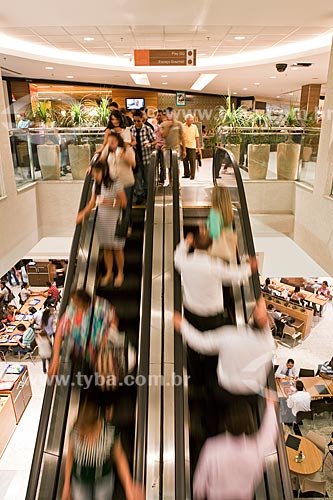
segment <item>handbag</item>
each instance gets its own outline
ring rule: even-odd
[[[212,248],[211,246],[210,254],[211,256],[218,257],[232,264],[237,263],[237,236],[234,230],[223,229],[225,230],[222,230],[218,239],[213,239]]]
[[[111,390],[113,391],[117,389],[119,385],[124,379],[128,372],[126,353],[126,344],[125,335],[119,333],[115,325],[111,325],[109,335],[106,335],[101,344],[96,359],[95,370],[98,375],[99,385],[102,391]]]
[[[129,220],[127,216],[126,211],[125,209],[121,209],[119,215],[116,226],[115,235],[115,236],[120,238],[124,238],[127,236],[129,224]]]

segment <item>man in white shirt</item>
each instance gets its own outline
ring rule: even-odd
[[[297,392],[289,396],[287,400],[287,405],[291,410],[294,416],[296,416],[298,412],[303,411],[301,412],[306,412],[311,410],[310,406],[311,402],[311,398],[310,394],[306,391],[304,391],[304,386],[302,380],[296,380],[296,388]]]
[[[212,241],[208,233],[203,233],[199,232],[194,238],[192,233],[188,233],[186,239],[181,241],[175,250],[174,259],[175,268],[181,275],[183,287],[183,301],[185,318],[196,328],[201,331],[216,329],[224,324],[223,314],[224,308],[222,282],[228,285],[233,284],[243,284],[257,269],[257,263],[255,257],[249,258],[249,263],[239,265],[227,265],[220,259],[211,257],[208,253]],[[194,253],[189,253],[190,246],[194,245]]]
[[[287,364],[280,364],[278,368],[275,373],[275,378],[282,378],[280,379],[287,378],[297,378],[298,374],[297,369],[296,371],[294,360],[292,359],[288,359],[286,363]]]
[[[268,374],[272,366],[272,355],[274,348],[274,342],[270,328],[266,311],[265,300],[261,297],[257,302],[253,315],[255,323],[259,329],[252,328],[248,325],[238,327],[227,325],[210,331],[200,332],[183,319],[179,313],[175,313],[175,330],[180,331],[189,346],[197,352],[206,355],[219,354],[217,373],[219,385],[232,394],[258,394],[266,385]]]

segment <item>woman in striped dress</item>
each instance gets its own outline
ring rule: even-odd
[[[70,435],[65,470],[65,477],[63,489],[62,500],[112,500],[115,478],[113,463],[115,464],[119,477],[124,489],[126,500],[144,500],[144,494],[142,488],[134,483],[131,475],[127,458],[123,450],[118,430],[110,423],[105,421],[95,401],[86,399],[80,409],[77,421]]]
[[[98,206],[98,212],[96,222],[96,227],[99,243],[103,250],[106,269],[106,273],[101,282],[101,286],[106,286],[113,278],[113,257],[116,263],[118,272],[114,282],[114,287],[120,287],[124,279],[124,252],[125,238],[119,238],[115,236],[115,232],[118,218],[122,208],[126,208],[127,202],[122,183],[119,179],[112,180],[110,176],[108,165],[104,162],[100,161],[92,167],[92,174],[95,182],[93,188],[91,199],[84,209],[77,215],[76,224],[83,222],[85,218],[97,204]]]

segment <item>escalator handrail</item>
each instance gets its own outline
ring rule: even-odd
[[[37,435],[28,484],[26,495],[26,500],[35,500],[37,491],[47,432],[49,422],[55,384],[47,383],[45,389]],[[69,302],[72,284],[74,280],[78,250],[82,231],[82,223],[76,226],[72,242],[68,265],[66,273],[66,280],[59,312],[59,318],[63,314]],[[85,177],[79,205],[79,212],[86,206],[91,189],[91,176],[90,174]]]
[[[174,414],[175,435],[175,500],[184,500],[186,496],[185,450],[184,421],[185,417],[184,404],[184,388],[183,384],[180,385],[176,384],[174,390],[174,399],[175,415]],[[171,159],[173,186],[173,238],[174,250],[180,241],[180,215],[179,192],[179,178],[177,154],[174,152]],[[174,370],[175,376],[183,378],[184,355],[182,337],[175,333],[174,342]],[[180,274],[174,269],[174,310],[181,312],[182,305],[181,282]]]
[[[253,237],[243,181],[241,175],[239,166],[232,152],[223,147],[217,147],[214,152],[212,167],[213,184],[216,185],[216,164],[218,155],[221,150],[228,154],[233,168],[238,190],[243,223],[243,234],[247,251],[250,256],[256,256]],[[286,499],[293,498],[291,486],[288,461],[283,439],[283,433],[280,425],[280,431],[278,435],[277,446],[279,461],[280,472],[282,481],[284,494]],[[261,290],[258,271],[251,276],[255,298],[257,300],[261,294]],[[274,379],[271,372],[268,378],[268,387],[275,392],[276,390]]]
[[[241,212],[242,214],[245,245],[249,256],[256,256],[249,214],[243,182],[241,175],[239,166],[232,152],[223,147],[217,147],[214,152],[212,166],[212,173],[214,186],[217,184],[216,177],[216,170],[215,166],[219,152],[223,151],[228,154],[233,168],[238,190]],[[259,298],[261,294],[260,282],[258,273],[254,273],[252,277],[255,299]]]
[[[148,404],[148,385],[150,350],[151,299],[152,283],[152,265],[154,222],[154,206],[155,188],[157,156],[156,151],[151,154],[148,182],[148,187],[146,211],[144,248],[143,263],[142,288],[141,309],[140,338],[138,360],[137,377],[147,382],[143,384],[139,384],[137,391],[136,433],[135,438],[134,469],[134,480],[141,484],[145,484],[146,470],[147,444]]]

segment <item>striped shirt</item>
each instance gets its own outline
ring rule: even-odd
[[[331,365],[330,366],[331,361],[326,361],[322,366],[320,370],[320,374],[324,374],[328,376],[333,378],[333,369]]]
[[[29,349],[31,348],[31,344],[35,338],[35,334],[34,330],[30,327],[23,333],[22,343],[25,347]]]

